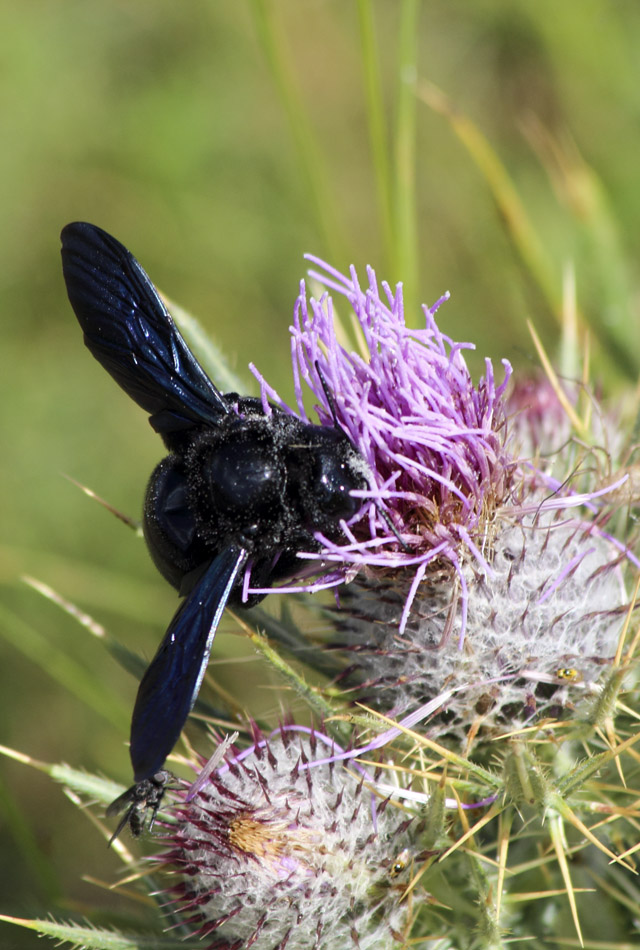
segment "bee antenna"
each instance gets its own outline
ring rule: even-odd
[[[409,551],[410,547],[403,539],[387,511],[374,502],[374,506],[378,514],[385,524],[394,535],[401,546],[405,551]]]
[[[338,423],[335,399],[327,384],[323,371],[322,372],[318,359],[315,363],[315,368],[321,383],[323,391],[335,425],[337,428],[342,428]]]

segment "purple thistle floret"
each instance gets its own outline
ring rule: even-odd
[[[401,284],[394,291],[383,281],[381,296],[374,271],[368,268],[368,288],[361,288],[354,268],[349,279],[315,257],[307,257],[320,271],[310,271],[311,277],[350,302],[362,353],[350,351],[338,341],[331,297],[309,298],[302,281],[291,330],[297,413],[306,420],[302,383],[312,391],[321,424],[332,425],[335,418],[362,455],[367,467],[369,487],[361,496],[368,502],[366,528],[362,520],[346,531],[347,543],[334,543],[323,537],[323,551],[301,553],[301,557],[335,563],[334,584],[364,568],[414,571],[399,628],[404,629],[417,588],[429,569],[449,565],[457,573],[465,600],[462,561],[469,554],[485,566],[479,542],[492,511],[509,495],[515,466],[505,447],[505,390],[512,370],[505,360],[503,381],[496,385],[491,362],[487,359],[485,375],[475,387],[462,354],[473,345],[455,343],[440,331],[433,316],[446,297],[424,310],[425,328],[413,330],[405,325]],[[256,372],[264,395],[282,405],[277,395]],[[389,529],[390,518],[398,535]]]
[[[227,752],[226,760],[194,785],[182,801],[171,806],[177,823],[166,828],[169,850],[155,860],[174,877],[169,898],[196,935],[206,938],[202,947],[232,950],[251,946],[258,950],[334,950],[337,946],[357,950],[387,950],[395,945],[408,920],[409,905],[402,899],[416,854],[415,820],[389,801],[381,801],[372,813],[372,795],[362,774],[332,759],[330,738],[309,728],[283,724],[268,737],[256,731],[252,747]],[[395,863],[400,853],[407,871],[396,882]],[[329,752],[328,761],[310,769],[312,761]]]

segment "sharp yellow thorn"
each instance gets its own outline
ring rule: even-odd
[[[527,319],[527,325],[544,370],[554,390],[559,401],[577,433],[584,439],[587,434],[582,421],[569,401],[563,389],[540,340],[531,320]]]
[[[575,898],[575,894],[572,884],[567,860],[565,850],[564,834],[561,815],[555,813],[550,820],[550,834],[552,842],[565,885],[568,899],[576,931],[581,947],[585,947],[581,931]]]

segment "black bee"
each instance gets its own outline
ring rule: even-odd
[[[147,807],[156,815],[168,776],[163,766],[182,730],[199,691],[218,624],[226,605],[252,607],[262,596],[242,597],[243,581],[249,568],[252,586],[264,588],[293,575],[300,564],[297,551],[318,549],[315,532],[338,539],[341,519],[351,519],[363,503],[351,494],[368,486],[364,461],[341,427],[308,424],[272,405],[266,413],[260,399],[220,393],[193,356],[143,268],[126,248],[102,229],[87,223],[71,223],[62,230],[62,262],[68,295],[91,353],[134,401],[149,413],[151,426],[160,434],[169,452],[153,472],[146,493],[143,522],[146,541],[155,565],[184,598],[140,684],[132,717],[130,751],[135,784],[109,808],[112,814],[130,805],[116,836],[127,821],[135,835],[141,831]]]

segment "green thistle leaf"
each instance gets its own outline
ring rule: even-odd
[[[173,950],[189,950],[189,946],[194,946],[177,937],[168,937],[152,935],[140,935],[96,928],[86,924],[67,923],[50,919],[26,919],[0,915],[0,919],[34,931],[41,935],[53,938],[62,944],[67,944],[74,950]]]

